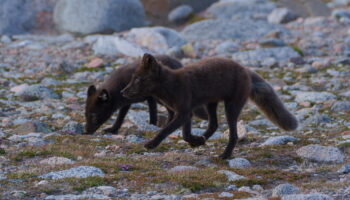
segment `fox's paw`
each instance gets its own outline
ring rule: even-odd
[[[219,156],[221,159],[225,160],[230,158],[231,157],[231,153],[225,153],[225,152]]]
[[[154,149],[158,146],[158,142],[154,141],[155,140],[151,140],[145,144],[144,147],[147,149]]]
[[[113,134],[117,134],[118,132],[118,130],[112,127],[108,128],[107,128],[102,131],[106,134],[110,133]]]
[[[197,147],[205,144],[206,140],[207,139],[203,136],[192,136],[191,141],[189,141],[190,146],[193,147]]]

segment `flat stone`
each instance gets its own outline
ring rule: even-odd
[[[229,182],[230,181],[234,181],[243,179],[246,177],[237,174],[234,172],[227,170],[220,170],[217,172],[225,175],[226,175],[226,176]]]
[[[298,157],[299,156],[310,161],[320,162],[327,163],[342,163],[344,160],[344,156],[343,154],[338,148],[329,146],[312,145],[301,147],[301,148],[297,150]]]
[[[263,21],[243,20],[225,20],[212,19],[208,20],[204,20],[190,25],[186,27],[182,32],[183,36],[189,41],[196,41],[219,40],[226,40],[231,39],[240,41],[255,40],[263,37],[269,33],[275,31],[284,33],[288,32],[284,27],[277,25],[268,23]]]
[[[24,88],[24,89],[17,93],[16,94],[22,102],[23,101],[32,101],[48,99],[59,99],[59,95],[55,93],[52,89],[44,87],[45,86],[39,85],[33,85],[29,86]]]
[[[219,194],[219,197],[224,198],[230,198],[234,196],[232,193],[227,192],[223,192]]]
[[[145,49],[143,49],[139,46],[138,45],[128,41],[127,40],[117,36],[100,36],[93,45],[92,48],[94,52],[94,54],[111,56],[122,55],[134,57],[138,57],[143,56],[143,54],[147,52]]]
[[[207,10],[208,15],[215,18],[233,20],[241,19],[266,20],[268,14],[272,12],[272,10],[276,7],[274,3],[263,0],[227,0],[225,1],[219,1],[211,5]]]
[[[327,92],[313,92],[295,91],[291,91],[292,94],[296,96],[295,100],[298,102],[303,102],[307,101],[312,102],[322,102],[330,100],[332,100],[336,99],[336,96],[334,94]]]
[[[288,143],[289,142],[293,142],[298,140],[298,139],[292,136],[276,136],[268,138],[265,142],[260,145],[260,146],[277,145],[284,145]]]
[[[232,59],[241,63],[244,65],[259,65],[263,60],[268,58],[272,58],[276,59],[277,62],[288,62],[288,60],[292,58],[300,57],[300,56],[295,50],[290,47],[276,47],[274,48],[263,48],[255,50],[237,52],[232,55]]]
[[[198,169],[197,167],[189,166],[176,166],[172,168],[168,171],[170,172],[174,172],[187,171],[198,170]]]
[[[346,174],[350,172],[350,163],[347,164],[340,168],[337,172],[340,173]]]
[[[95,176],[104,177],[105,175],[102,171],[101,169],[95,167],[89,166],[78,166],[80,167],[76,167],[69,169],[60,171],[52,172],[40,176],[40,178],[47,179],[55,179],[53,180],[68,178],[85,178]]]
[[[50,128],[49,128],[48,124],[44,123],[45,122],[35,121],[30,121],[22,124],[13,130],[16,134],[23,135],[25,135],[29,133],[47,133],[51,132]]]
[[[283,196],[281,200],[333,200],[333,198],[327,195],[318,193],[315,193],[311,194],[294,194]]]
[[[63,157],[50,157],[52,158],[48,158],[40,161],[39,163],[41,164],[50,165],[54,166],[59,165],[74,164],[75,162],[70,159]]]
[[[163,53],[172,47],[180,47],[185,44],[186,44],[186,40],[176,31],[169,28],[161,27],[153,27],[149,28],[137,28],[131,29],[131,31],[127,35],[133,39],[130,40],[134,41],[141,46],[159,54]]]
[[[348,101],[338,101],[334,103],[331,108],[332,111],[340,111],[344,112],[345,111],[349,111],[350,109],[350,102]]]
[[[96,194],[86,194],[78,195],[68,194],[66,195],[50,195],[45,198],[45,200],[75,200],[92,199],[101,199],[105,200],[106,199],[111,199],[107,196]]]

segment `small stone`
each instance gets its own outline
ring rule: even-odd
[[[282,40],[274,38],[267,38],[269,39],[262,40],[260,43],[261,46],[266,48],[267,47],[281,47],[286,46],[285,42]]]
[[[11,88],[10,91],[13,92],[17,93],[18,95],[21,91],[22,92],[30,85],[26,84],[22,84]]]
[[[231,40],[228,40],[224,42],[219,44],[215,49],[215,51],[218,55],[222,55],[231,54],[237,52],[239,49],[239,45]]]
[[[102,171],[101,169],[95,167],[89,166],[78,166],[80,167],[76,167],[66,170],[59,171],[53,172],[48,173],[41,176],[40,177],[40,178],[49,179],[55,179],[53,180],[68,178],[85,178],[95,176],[104,177],[105,175]]]
[[[87,195],[88,194],[92,195],[93,194],[103,195],[105,196],[112,197],[116,197],[121,193],[128,193],[127,190],[124,192],[116,189],[116,188],[109,186],[99,186],[97,187],[93,187],[86,190],[81,194],[83,194]]]
[[[176,23],[183,23],[187,21],[193,12],[193,8],[191,6],[187,5],[182,5],[177,7],[171,11],[170,12],[168,16],[168,20],[171,22]]]
[[[229,182],[230,181],[234,181],[243,179],[246,177],[237,174],[234,172],[227,170],[220,170],[217,172],[225,175],[226,175],[226,176]]]
[[[145,139],[132,134],[127,136],[126,136],[125,140],[126,138],[127,142],[132,143],[141,143],[145,141]]]
[[[342,167],[342,168],[337,171],[339,173],[346,174],[350,172],[350,163],[347,164]]]
[[[274,24],[278,24],[287,23],[292,21],[298,18],[298,16],[294,13],[288,9],[286,8],[278,8],[274,10],[273,10],[268,17],[268,22]]]
[[[7,44],[12,42],[12,39],[7,35],[3,35],[2,37],[1,35],[0,41],[3,43]]]
[[[59,165],[74,164],[75,162],[70,159],[63,157],[50,157],[52,158],[48,158],[40,161],[39,163],[42,164],[54,166]]]
[[[87,65],[88,68],[98,68],[102,66],[103,66],[104,62],[104,60],[100,58],[95,58],[91,60]]]
[[[51,132],[50,128],[49,128],[48,124],[44,123],[45,122],[35,121],[30,121],[23,124],[22,124],[15,129],[13,130],[16,134],[23,135],[30,133],[47,133]]]
[[[64,127],[63,127],[61,131],[68,134],[82,134],[84,131],[84,127],[80,123],[73,121],[68,122]]]
[[[343,112],[348,111],[350,110],[350,102],[348,101],[338,101],[336,102],[332,105],[331,110],[334,111],[338,112],[339,111]]]
[[[251,167],[251,163],[246,159],[242,158],[235,158],[233,159],[228,161],[230,169],[231,168],[233,168],[242,169]]]
[[[170,172],[174,172],[187,171],[198,170],[198,169],[197,167],[189,166],[176,166],[172,168],[168,171]]]
[[[223,192],[219,194],[219,197],[224,198],[229,198],[235,196],[231,193],[227,192]]]
[[[225,190],[226,191],[237,191],[238,189],[236,185],[230,185],[226,187]]]
[[[260,185],[255,185],[251,188],[254,190],[260,192],[264,190],[262,186]]]
[[[308,145],[308,146],[301,147],[301,148],[297,150],[298,157],[299,156],[310,161],[329,163],[342,163],[344,160],[344,156],[343,154],[338,148],[329,146],[313,145]]]
[[[14,190],[16,191],[11,191],[11,196],[22,199],[22,198],[26,196],[27,192],[26,191]]]
[[[40,181],[34,185],[37,187],[43,186],[48,184],[50,183],[46,180],[41,180],[43,181]]]
[[[307,101],[314,102],[322,102],[330,100],[332,100],[336,99],[336,97],[335,95],[328,92],[313,92],[295,91],[291,91],[292,94],[296,95],[296,96],[295,100],[298,102],[303,102]]]
[[[277,145],[284,145],[288,143],[288,142],[292,142],[297,141],[297,138],[296,138],[292,136],[274,136],[269,138],[262,144],[260,146]]]
[[[22,102],[23,101],[32,101],[48,99],[59,99],[59,95],[55,93],[52,89],[47,88],[41,85],[32,85],[27,87],[26,87],[21,91],[17,93],[16,94]]]
[[[281,184],[279,185],[273,189],[272,196],[275,197],[281,197],[287,195],[294,194],[298,194],[300,193],[300,189],[299,188],[294,186],[290,184]]]

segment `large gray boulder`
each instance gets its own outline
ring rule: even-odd
[[[14,35],[15,34],[23,34],[28,32],[33,33],[41,33],[51,31],[54,27],[52,19],[52,13],[55,6],[57,0],[0,0],[0,34]]]
[[[0,3],[0,34],[20,34],[25,32],[33,28],[35,24],[34,17],[34,11],[29,9],[31,5],[31,1],[25,0],[1,0]]]
[[[220,1],[216,3],[215,3],[210,7],[208,8],[207,13],[207,14],[216,18],[225,19],[234,19],[232,20],[241,19],[259,19],[266,20],[267,16],[271,13],[274,8],[276,7],[275,4],[266,0],[227,0],[225,1]]]
[[[265,36],[269,33],[274,31],[278,31],[283,33],[287,33],[287,30],[281,26],[273,24],[270,24],[264,21],[242,20],[231,20],[217,19],[215,20],[211,19],[209,20],[205,20],[189,25],[181,32],[188,41],[209,40],[214,40],[212,39],[221,40],[225,40],[229,39],[242,41],[251,40],[255,40],[261,38]]]
[[[73,33],[82,34],[104,33],[113,32],[117,32],[144,25],[144,17],[145,15],[143,6],[139,0],[60,0],[57,4],[54,11],[54,20],[56,25],[60,30]]]

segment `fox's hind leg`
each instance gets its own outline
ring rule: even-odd
[[[245,99],[243,102],[242,100],[244,99],[238,99],[234,100],[225,100],[225,112],[229,129],[229,141],[224,151],[220,156],[222,159],[226,159],[230,157],[231,157],[232,153],[233,150],[238,141],[237,128],[237,123],[239,115],[245,103]]]
[[[215,103],[211,103],[207,104],[207,109],[209,121],[208,127],[204,134],[203,135],[207,141],[207,139],[208,139],[214,134],[218,127],[217,112],[217,110],[218,102],[213,102]]]

